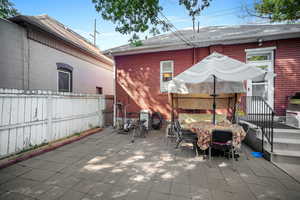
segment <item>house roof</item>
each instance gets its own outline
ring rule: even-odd
[[[36,27],[68,43],[73,46],[82,50],[90,54],[105,63],[112,66],[113,62],[110,58],[104,55],[100,50],[100,49],[95,46],[86,39],[77,33],[56,20],[52,18],[45,14],[45,15],[32,16],[20,15],[10,18],[9,20],[16,23],[24,23],[24,22]]]
[[[153,52],[170,50],[185,49],[196,47],[204,47],[214,45],[218,45],[239,44],[243,43],[256,42],[259,40],[266,41],[282,39],[295,38],[300,38],[300,24],[270,24],[268,25],[246,25],[224,26],[217,26],[203,27],[199,28],[199,32],[197,31],[195,32],[191,29],[187,29],[179,30],[175,32],[160,35],[152,37],[146,40],[142,41],[143,45],[136,47],[129,44],[109,49],[104,52],[105,54],[120,55],[128,55],[133,54]],[[188,45],[175,35],[183,35],[183,37],[190,41],[190,45]]]

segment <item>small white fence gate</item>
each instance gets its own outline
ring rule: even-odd
[[[25,150],[34,146],[49,142],[66,137],[73,134],[77,133],[96,127],[103,127],[103,117],[102,112],[105,108],[105,99],[103,95],[95,95],[68,93],[62,93],[47,91],[28,91],[12,89],[0,89],[0,158]]]

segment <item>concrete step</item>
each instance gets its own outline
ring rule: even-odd
[[[281,138],[274,138],[273,141],[273,147],[274,151],[277,150],[282,151],[280,150],[296,151],[300,151],[300,139]]]
[[[298,139],[275,138],[274,138],[274,141],[273,152],[271,156],[271,161],[275,163],[282,163],[299,164],[300,166],[300,140]],[[271,148],[269,143],[265,140],[264,144],[264,148],[267,152],[271,152]]]
[[[300,164],[300,151],[282,150],[274,150],[273,154],[272,155],[272,159],[271,157],[272,162],[279,163]]]
[[[295,139],[299,139],[300,141],[300,130],[298,129],[274,129],[273,134],[274,138],[280,138]]]

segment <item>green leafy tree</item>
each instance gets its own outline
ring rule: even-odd
[[[261,0],[256,3],[255,4],[254,9],[255,7],[255,11],[254,15],[258,17],[270,19],[271,22],[280,22],[284,21],[291,22],[295,22],[299,21],[300,17],[300,0]]]
[[[168,31],[172,26],[168,20],[164,19],[162,12],[163,8],[159,5],[159,0],[91,0],[95,5],[96,11],[100,13],[103,19],[113,22],[116,26],[116,30],[122,34],[129,34],[133,36],[130,40],[132,44],[137,46],[141,45],[138,35],[139,33],[143,33],[147,31],[151,34],[155,35],[160,33],[162,31]],[[204,8],[208,7],[211,0],[178,0],[180,5],[184,6],[188,10],[189,14],[194,20],[195,16],[199,15]]]
[[[14,4],[12,3],[8,0],[0,0],[0,18],[5,18],[14,17],[12,16],[18,15],[18,13],[17,9],[14,8]]]

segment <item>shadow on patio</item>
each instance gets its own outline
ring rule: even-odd
[[[193,150],[186,150],[174,149],[174,144],[167,145],[164,141],[164,131],[152,131],[146,139],[138,139],[132,144],[127,136],[114,133],[112,129],[105,130],[74,143],[62,147],[58,149],[19,163],[4,169],[0,170],[0,199],[106,199],[126,199],[130,200],[139,199],[153,200],[194,199],[288,199],[300,199],[300,184],[298,183],[267,161],[249,156],[249,148],[245,149],[236,165],[237,171],[232,171],[231,160],[220,158],[214,158],[211,168],[201,157],[195,158]]]

